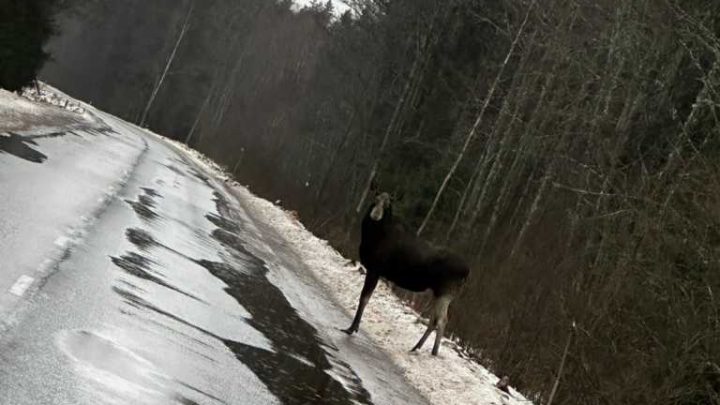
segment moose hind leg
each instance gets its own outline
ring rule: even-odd
[[[432,355],[437,355],[439,348],[441,342],[444,335],[445,329],[447,322],[447,314],[449,305],[453,297],[450,295],[444,295],[437,298],[435,304],[435,314],[437,321],[437,327],[435,340],[432,351]]]
[[[429,322],[426,330],[420,339],[417,343],[411,350],[412,352],[419,350],[424,344],[432,332],[436,327],[437,323],[437,319],[435,315],[435,311],[432,312],[431,318]]]

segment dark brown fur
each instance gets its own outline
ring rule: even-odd
[[[428,328],[423,336],[412,351],[420,348],[433,330],[437,329],[436,338],[432,353],[437,354],[447,320],[447,307],[469,275],[469,268],[461,258],[449,251],[437,249],[418,238],[401,230],[393,221],[389,195],[383,193],[378,196],[363,219],[360,249],[360,260],[367,270],[366,277],[356,314],[352,324],[345,332],[351,334],[358,330],[364,309],[374,290],[380,277],[392,282],[402,288],[417,292],[429,290],[433,292],[435,303]]]

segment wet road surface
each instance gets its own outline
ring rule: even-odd
[[[115,151],[132,164],[115,191],[93,209],[94,216],[80,232],[60,249],[44,249],[51,232],[35,237],[31,230],[41,228],[30,214],[0,227],[29,264],[46,263],[42,274],[30,273],[37,280],[25,295],[5,292],[0,301],[0,312],[11,318],[0,338],[0,403],[10,404],[422,404],[426,401],[407,383],[385,355],[362,337],[349,338],[335,328],[349,323],[349,319],[315,284],[310,274],[281,236],[267,229],[221,184],[173,147],[111,117],[103,117],[113,130],[106,134],[81,134],[69,145],[65,135],[39,139],[7,138],[0,142],[0,164],[26,175],[27,182],[41,179],[54,159],[68,161],[64,153],[80,148],[98,149],[91,136],[106,136],[99,159],[106,159]],[[18,210],[32,198],[73,199],[74,187],[58,187],[54,189],[6,195],[5,205]],[[9,280],[27,271],[7,246],[1,247],[0,274]],[[16,176],[13,181],[0,176],[0,186],[23,181]],[[72,173],[68,173],[67,184],[73,183]],[[31,228],[12,231],[10,226]]]

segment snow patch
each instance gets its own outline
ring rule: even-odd
[[[330,0],[333,7],[333,14],[336,18],[348,11],[352,11],[350,7],[341,0]],[[293,6],[294,11],[300,11],[302,8],[311,6],[314,2],[311,0],[295,0]],[[322,2],[319,4],[324,6],[325,2]]]
[[[33,86],[25,89],[22,93],[17,94],[0,89],[0,133],[14,132],[26,135],[36,135],[57,132],[63,132],[78,128],[104,128],[103,123],[91,112],[92,108],[87,105],[68,96],[56,89],[43,83],[38,83],[39,90]]]
[[[21,298],[27,290],[32,284],[34,282],[34,278],[26,275],[21,275],[18,279],[13,285],[10,290],[10,293]]]
[[[59,91],[48,86],[43,83],[38,83],[38,86],[31,86],[26,88],[22,91],[21,96],[28,100],[38,103],[48,104],[78,114],[83,114],[87,111],[80,103],[69,97]]]

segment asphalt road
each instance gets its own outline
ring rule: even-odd
[[[422,404],[426,402],[406,381],[384,353],[361,336],[348,337],[336,329],[351,322],[346,313],[329,300],[283,237],[267,229],[223,184],[174,147],[119,120],[103,115],[109,131],[78,131],[31,138],[20,135],[0,138],[0,318],[0,404]]]

